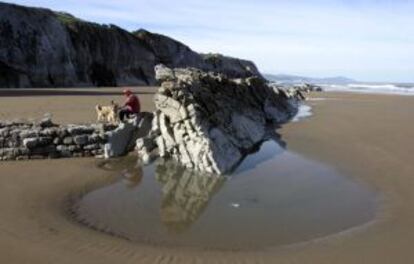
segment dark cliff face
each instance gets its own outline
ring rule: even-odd
[[[131,33],[113,25],[101,25],[80,20],[68,14],[54,12],[48,9],[32,8],[10,4],[0,3],[0,88],[29,87],[106,86],[139,85],[152,85],[156,83],[154,76],[154,66],[161,63],[171,67],[194,67],[209,71],[215,71],[223,73],[235,78],[261,74],[252,62],[216,55],[202,55],[191,50],[188,46],[168,37],[142,30]]]

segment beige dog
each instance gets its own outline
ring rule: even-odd
[[[111,105],[110,106],[106,106],[96,105],[95,110],[96,108],[97,117],[97,121],[100,122],[105,122],[109,123],[116,124],[118,120],[118,115],[117,117],[119,106],[113,101],[111,101]]]

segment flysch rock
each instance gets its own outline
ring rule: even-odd
[[[171,69],[161,65],[155,66],[156,78],[161,84],[154,98],[156,110],[152,122],[152,127],[147,136],[138,140],[135,145],[139,155],[144,162],[150,160],[154,155],[167,158],[172,158],[188,168],[216,174],[224,174],[232,171],[248,153],[269,137],[272,126],[285,122],[294,116],[297,111],[298,103],[301,99],[298,93],[292,93],[270,86],[260,77],[250,77],[242,79],[231,79],[222,74],[204,72],[194,68]]]

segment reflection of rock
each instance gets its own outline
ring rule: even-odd
[[[108,159],[102,159],[96,160],[96,166],[101,169],[113,172],[117,174],[114,176],[121,176],[123,181],[127,187],[134,187],[140,184],[143,176],[143,169],[140,163],[138,163],[135,156],[125,156],[127,157]]]
[[[159,160],[156,169],[156,179],[163,185],[162,190],[161,219],[162,221],[170,231],[177,232],[183,231],[194,223],[202,213],[208,204],[209,201],[225,181],[225,178],[215,175],[204,175],[192,170],[186,169],[173,161],[167,161]]]
[[[142,180],[143,176],[143,171],[141,166],[137,166],[133,169],[126,169],[121,172],[122,178],[123,176],[123,181],[127,187],[134,187],[140,184]]]
[[[157,147],[159,156],[172,158],[189,168],[210,173],[222,174],[232,171],[242,159],[264,140],[268,139],[268,124],[278,124],[288,121],[297,111],[297,106],[300,99],[299,93],[291,93],[268,86],[262,79],[255,77],[234,80],[220,74],[207,73],[193,68],[177,69],[171,69],[159,64],[156,68],[156,78],[162,82],[161,86],[154,98],[155,105],[157,109],[154,113],[153,125],[148,137],[155,144],[144,144],[141,140],[137,146],[138,153],[141,157],[145,157],[151,153],[153,147]]]

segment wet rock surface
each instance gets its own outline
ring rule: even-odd
[[[172,158],[189,168],[211,173],[222,174],[232,171],[248,153],[252,151],[262,142],[272,137],[275,125],[285,122],[295,115],[300,98],[297,93],[290,93],[285,90],[269,86],[260,77],[252,77],[241,79],[230,79],[226,75],[205,72],[192,68],[185,68],[171,69],[159,64],[155,69],[157,80],[161,82],[161,86],[155,96],[154,101],[157,109],[154,113],[151,130],[146,138],[138,141],[137,146],[138,153],[146,162],[158,156]]]

